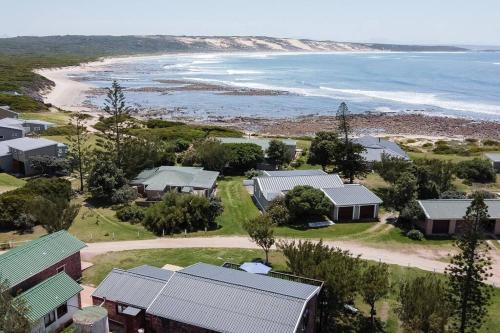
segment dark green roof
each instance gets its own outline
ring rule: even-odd
[[[47,279],[18,296],[15,300],[21,300],[28,309],[27,318],[34,323],[82,291],[82,287],[64,272],[62,272]]]
[[[16,285],[22,282],[73,254],[79,251],[87,245],[64,230],[44,236],[29,242],[22,246],[17,247],[0,256],[0,277],[7,280],[11,287]]]

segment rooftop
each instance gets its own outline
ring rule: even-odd
[[[418,201],[428,219],[452,219],[461,220],[465,216],[467,208],[469,207],[472,201],[471,199],[436,199],[434,200],[420,200]],[[488,213],[492,219],[496,219],[500,218],[500,199],[486,199],[484,200],[488,207]]]
[[[316,188],[330,188],[343,187],[344,185],[338,174],[323,174],[321,175],[295,176],[286,177],[280,176],[264,176],[255,178],[255,180],[260,186],[260,188],[266,200],[270,201],[283,192],[291,190],[296,186],[307,185]]]
[[[24,137],[22,138],[14,139],[0,142],[0,145],[7,146],[17,150],[23,151],[27,151],[46,147],[54,145],[58,145],[58,142],[43,138],[32,138]]]
[[[500,162],[500,153],[486,153],[485,156],[489,159],[495,162]]]
[[[47,279],[21,294],[16,299],[21,299],[28,308],[27,318],[32,322],[36,322],[47,314],[55,309],[82,291],[82,287],[64,272],[62,272]]]
[[[309,170],[293,170],[267,171],[263,171],[263,176],[280,177],[303,176],[320,175],[326,175],[327,173],[320,169],[311,169]]]
[[[357,184],[347,184],[343,187],[324,189],[322,190],[330,199],[336,206],[351,205],[360,205],[377,204],[381,204],[382,200],[376,195],[364,186]]]
[[[179,187],[203,188],[205,189],[212,188],[215,183],[219,173],[214,171],[209,171],[196,167],[162,166],[157,168],[144,170],[132,181],[132,184],[143,184],[147,190],[162,191],[168,186]]]
[[[10,250],[0,256],[0,276],[9,281],[11,287],[15,286],[31,277],[79,251],[87,245],[63,230],[58,232],[43,236],[37,239]]]
[[[128,273],[129,272],[146,276],[158,279],[159,280],[168,281],[168,279],[172,276],[173,272],[169,270],[155,267],[153,266],[147,265],[143,265],[128,270]]]
[[[375,137],[371,136],[364,136],[354,139],[355,142],[362,145],[367,150],[364,154],[365,159],[369,161],[380,161],[382,154],[386,154],[406,159],[410,159],[407,154],[397,143],[380,138]]]

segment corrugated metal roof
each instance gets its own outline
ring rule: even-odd
[[[14,286],[36,274],[55,264],[86,247],[84,243],[63,230],[55,233],[43,236],[22,246],[16,247],[1,255],[0,256],[0,276],[9,281],[11,286]]]
[[[269,147],[269,142],[274,139],[258,138],[239,138],[223,137],[219,137],[216,139],[222,142],[220,143],[227,144],[235,143],[238,144],[243,144],[248,143],[255,144],[259,145],[265,152]],[[291,146],[296,146],[296,142],[295,140],[287,139],[276,139],[286,144],[284,145]]]
[[[351,185],[347,184],[343,187],[337,188],[323,189],[324,192],[330,199],[336,206],[352,205],[379,204],[383,201],[376,195],[364,186],[356,184]]]
[[[23,151],[27,151],[31,150],[50,146],[55,145],[57,146],[58,142],[42,138],[32,138],[24,137],[21,138],[5,141],[8,146],[14,149]]]
[[[397,143],[380,138],[375,137],[371,136],[366,136],[358,138],[354,139],[354,143],[355,142],[362,145],[367,151],[364,156],[367,161],[380,161],[383,153],[393,156],[395,156],[406,159],[410,159],[407,154]]]
[[[485,156],[489,159],[495,162],[500,162],[500,153],[486,153]]]
[[[168,186],[178,187],[211,188],[214,184],[219,174],[219,172],[203,170],[203,168],[171,166],[164,166],[157,168],[143,171],[130,183],[135,184],[144,184],[148,190],[163,191]]]
[[[467,208],[469,207],[472,201],[471,199],[437,199],[435,200],[420,200],[418,201],[428,219],[456,219],[461,220],[465,216]],[[484,200],[488,207],[488,213],[492,219],[500,219],[500,199],[486,199]]]
[[[297,176],[289,177],[256,177],[255,180],[259,186],[264,196],[268,201],[272,199],[282,192],[292,190],[295,186],[306,185],[316,188],[335,188],[344,186],[343,182],[337,174],[330,174],[326,175]]]
[[[301,176],[322,175],[326,175],[327,173],[320,169],[312,169],[310,170],[294,170],[272,171],[263,171],[263,175],[267,176],[278,177],[282,177]]]
[[[302,315],[303,309],[309,298],[319,291],[319,287],[249,273],[216,266],[199,263],[175,273],[155,300],[147,310],[150,314],[204,328],[220,332],[248,333],[261,332],[295,332],[295,328]]]
[[[16,298],[22,300],[29,310],[27,316],[30,321],[35,322],[67,301],[82,291],[84,289],[64,272],[62,272],[47,279],[23,293]]]
[[[128,272],[134,273],[154,278],[161,280],[166,281],[171,277],[174,272],[169,270],[164,269],[155,267],[148,265],[143,265],[128,270]]]
[[[166,281],[154,278],[144,275],[125,271],[118,269],[114,269],[101,283],[97,288],[92,295],[101,298],[126,304],[145,309],[147,308],[165,285]]]
[[[0,156],[9,155],[10,153],[10,149],[8,145],[7,144],[6,145],[7,141],[4,141],[0,142]]]

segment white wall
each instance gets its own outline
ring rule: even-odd
[[[56,321],[47,327],[45,327],[43,318],[32,328],[31,333],[47,333],[52,332],[56,330],[71,320],[74,312],[78,310],[79,305],[78,298],[78,294],[68,300],[68,312],[60,318],[57,318]]]

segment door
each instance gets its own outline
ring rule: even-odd
[[[351,207],[338,207],[338,220],[351,220],[353,219],[353,215],[354,207],[350,206]]]
[[[360,219],[372,219],[374,218],[375,210],[375,205],[367,205],[365,206],[360,206]]]
[[[433,223],[432,233],[435,234],[448,234],[449,230],[449,226],[450,222],[449,220],[434,220]]]

